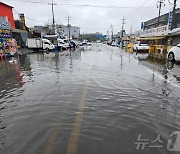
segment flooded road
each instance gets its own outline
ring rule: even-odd
[[[179,75],[173,70],[179,70],[180,66],[175,64],[172,69],[168,69],[166,64],[159,64],[153,61],[139,61],[136,55],[131,55],[116,47],[111,47],[106,45],[98,44],[89,49],[67,53],[52,53],[48,54],[42,53],[35,53],[20,57],[11,61],[0,62],[0,131],[0,153],[5,154],[108,154],[141,154],[156,153],[160,154],[173,153],[180,153],[172,149],[175,147],[178,148],[176,144],[173,135],[177,136],[180,129],[180,84],[178,80]],[[171,143],[175,143],[173,148]]]

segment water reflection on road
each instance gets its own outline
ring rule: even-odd
[[[174,70],[180,67],[175,64],[173,69],[169,69],[166,64],[162,63],[158,64],[151,61],[138,61],[134,55],[130,55],[118,48],[99,44],[93,46],[91,50],[59,53],[35,53],[20,57],[12,61],[0,62],[0,74],[1,84],[0,89],[1,93],[0,98],[0,133],[1,141],[0,150],[3,154],[7,154],[11,153],[16,154],[33,154],[37,153],[48,154],[52,153],[83,154],[89,154],[148,153],[169,153],[166,147],[170,134],[174,131],[178,131],[180,127],[179,119],[180,113],[179,97],[180,91],[178,82],[173,74],[179,75]],[[154,141],[160,134],[163,148],[149,148],[150,142],[144,150],[138,150],[136,146],[137,138],[140,133],[145,140]]]

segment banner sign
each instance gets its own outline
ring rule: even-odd
[[[168,35],[169,32],[168,25],[164,25],[166,26],[163,26],[155,28],[145,30],[140,32],[140,36],[142,37],[146,37],[159,36],[164,36]]]
[[[144,22],[141,22],[141,28],[143,31],[144,27]]]
[[[10,24],[7,19],[7,17],[0,17],[0,29],[12,30],[11,29],[11,28]]]
[[[0,29],[0,38],[11,38],[12,36],[11,30],[8,30]]]
[[[169,13],[168,23],[168,27],[170,31],[172,27],[173,17],[173,12],[171,10]]]

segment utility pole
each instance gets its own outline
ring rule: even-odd
[[[175,20],[176,12],[177,0],[174,0],[173,13],[172,21],[172,25],[171,29],[175,28],[176,24],[175,26]]]
[[[121,42],[122,48],[124,46],[123,35],[125,22],[126,18],[125,20],[124,16],[122,20],[121,18],[122,22],[122,27],[121,38]]]
[[[107,39],[109,39],[109,31],[107,31]]]
[[[54,5],[58,5],[55,3],[53,3],[53,0],[52,1],[52,3],[47,3],[52,6],[52,19],[53,17],[52,21],[53,19],[52,28],[53,34],[55,34],[55,24],[54,11]]]
[[[131,25],[130,33],[130,37],[132,35],[133,27]]]
[[[111,30],[111,34],[112,32],[111,36],[112,42],[114,37],[113,34],[113,25],[110,26]]]
[[[68,25],[67,23],[68,29],[68,37],[70,42],[70,34],[71,36],[70,32],[71,34],[70,29],[70,25],[71,27],[70,22],[70,17],[69,16],[67,17]]]
[[[165,6],[164,2],[165,4],[165,0],[158,0],[157,3],[157,8],[159,8],[158,20],[157,27],[159,26],[160,18],[162,6]]]
[[[122,20],[121,18],[122,22],[122,30],[121,37],[123,38],[124,26],[126,23],[125,22],[126,18],[125,20],[124,16]]]

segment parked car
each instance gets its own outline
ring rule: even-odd
[[[169,57],[167,57],[169,61],[173,62],[174,61],[180,61],[180,44],[178,44],[178,45],[171,48],[167,55]]]
[[[112,42],[111,45],[112,46],[116,46],[116,42]]]
[[[149,45],[144,43],[138,42],[133,45],[133,49],[135,52],[144,51],[149,51]]]
[[[70,47],[69,43],[62,39],[57,39],[58,45],[58,49],[63,50],[67,50],[69,47],[70,49]]]

